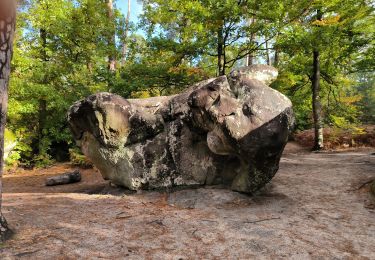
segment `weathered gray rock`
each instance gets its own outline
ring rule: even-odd
[[[281,155],[294,121],[291,101],[280,93],[266,85],[277,77],[277,70],[269,66],[256,65],[234,71],[228,76],[223,76],[198,83],[179,95],[144,99],[127,99],[108,93],[99,93],[76,103],[69,109],[68,120],[74,137],[84,153],[100,171],[104,178],[133,190],[162,188],[175,186],[225,184],[233,190],[250,193],[257,191],[270,181],[277,171]]]

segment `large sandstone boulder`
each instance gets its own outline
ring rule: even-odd
[[[158,97],[143,99],[126,99],[110,93],[99,93],[76,103],[69,109],[68,120],[74,137],[84,153],[100,171],[103,177],[118,185],[124,186],[132,190],[165,188],[175,186],[206,185],[223,184],[237,191],[252,193],[266,185],[277,172],[280,158],[294,122],[291,100],[267,85],[277,77],[277,69],[263,65],[256,65],[234,71],[228,76],[223,76],[198,83],[179,95]]]

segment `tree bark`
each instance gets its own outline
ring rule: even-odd
[[[277,33],[275,42],[273,48],[274,46],[274,50],[273,65],[276,69],[277,68],[279,64],[280,54],[280,49],[278,45],[277,46],[279,35],[279,33]]]
[[[254,53],[252,52],[248,54],[246,58],[246,66],[250,66],[254,64]],[[251,43],[253,43],[255,39],[255,33],[251,33],[250,40]]]
[[[271,66],[272,65],[271,63],[270,54],[268,46],[268,41],[265,42],[266,52],[266,59],[267,65]]]
[[[38,151],[40,155],[43,151],[43,143],[42,141],[44,136],[43,131],[44,127],[45,129],[45,125],[47,114],[47,102],[43,96],[42,95],[39,99],[38,118]],[[43,62],[44,70],[44,74],[45,72],[43,79],[42,84],[48,84],[48,77],[46,73],[47,69],[48,56],[47,53],[47,32],[43,27],[41,30],[40,28],[41,50],[41,55]]]
[[[274,58],[274,62],[273,66],[277,68],[279,64],[279,49],[277,48],[275,49]]]
[[[131,0],[128,0],[128,9],[125,24],[124,39],[122,53],[122,60],[121,65],[124,66],[126,61],[127,45],[128,36],[129,30],[130,17],[131,11]]]
[[[252,52],[246,56],[246,60],[245,64],[246,66],[250,66],[254,64],[254,53]],[[249,40],[250,40],[250,44],[254,43],[256,35],[255,32],[251,32]],[[249,27],[253,24],[254,24],[256,20],[255,19],[255,15],[253,15],[253,16],[250,20],[250,17],[247,22]],[[257,6],[255,9],[256,12],[257,8]]]
[[[115,38],[116,31],[114,23],[113,3],[113,0],[107,0],[107,7],[108,21],[110,22],[111,26],[110,25],[111,28],[108,34],[108,47],[109,51],[108,58],[108,68],[110,72],[114,73],[116,70],[116,54],[115,56],[116,51]]]
[[[314,128],[314,145],[313,150],[320,150],[324,148],[323,131],[322,108],[320,97],[320,53],[318,49],[314,49],[313,54],[313,65],[312,88],[312,106],[313,110]],[[322,20],[322,14],[319,9],[317,12],[317,20]]]
[[[223,29],[223,25],[221,25],[217,32],[217,40],[218,38],[217,47],[217,53],[218,61],[217,59],[218,72],[218,76],[226,75],[225,74],[225,63],[224,42]]]
[[[41,98],[42,99],[39,99],[38,119],[38,151],[40,155],[43,151],[44,150],[43,145],[44,132],[43,131],[45,127],[47,116],[47,102],[45,99]]]
[[[4,241],[11,233],[6,220],[3,215],[1,210],[2,202],[2,180],[4,161],[4,135],[6,123],[6,119],[8,99],[8,88],[11,69],[10,69],[13,46],[13,42],[15,26],[15,13],[16,7],[15,1],[11,0],[1,0],[0,3],[0,100],[1,104],[0,123],[0,240]]]
[[[323,133],[322,114],[322,110],[320,98],[320,64],[319,55],[320,55],[319,51],[315,50],[313,52],[313,66],[312,89],[312,96],[313,94],[312,101],[313,112],[314,126],[314,150],[320,150],[324,148],[323,141]]]

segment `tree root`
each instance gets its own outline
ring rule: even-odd
[[[3,242],[7,240],[13,235],[13,231],[9,228],[8,224],[4,216],[3,216],[1,212],[0,213],[0,242]]]

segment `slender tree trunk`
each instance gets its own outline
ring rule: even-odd
[[[226,56],[226,50],[225,39],[223,42],[223,46],[222,50],[223,48],[222,61],[222,65],[223,63],[221,75],[225,75],[226,73],[226,67],[227,63]]]
[[[254,64],[254,57],[252,53],[250,54],[248,54],[246,58],[246,66],[250,66]]]
[[[312,89],[312,106],[313,110],[314,128],[314,145],[313,150],[320,150],[324,148],[323,137],[323,126],[322,111],[322,107],[320,97],[320,53],[318,49],[314,49],[313,54],[313,66]],[[320,10],[317,10],[317,20],[322,20],[322,14]]]
[[[92,73],[93,71],[93,65],[91,61],[88,61],[86,64],[86,66],[89,72]]]
[[[218,29],[217,36],[218,40],[217,45],[217,52],[218,58],[217,62],[218,70],[218,75],[220,76],[225,75],[225,62],[224,43],[223,30],[223,26],[222,26]]]
[[[4,136],[6,123],[6,119],[8,99],[8,88],[10,73],[11,72],[10,65],[13,47],[13,41],[15,26],[15,2],[11,0],[1,0],[0,3],[0,100],[1,104],[0,123],[0,240],[4,241],[11,233],[6,220],[3,215],[1,210],[2,202],[2,180],[4,161]]]
[[[275,50],[274,57],[274,61],[273,66],[277,68],[279,64],[279,50],[277,47]]]
[[[252,52],[246,56],[246,66],[250,66],[254,64],[254,53]],[[255,36],[256,38],[255,32],[252,32],[249,39],[251,44],[255,42]],[[248,21],[248,25],[249,27],[253,24],[255,23],[255,16],[254,16],[250,19],[249,17]]]
[[[323,149],[324,145],[323,144],[323,131],[322,112],[322,108],[320,98],[320,64],[319,55],[320,55],[319,51],[315,50],[313,52],[313,66],[312,89],[312,96],[313,94],[312,101],[313,112],[314,126],[314,137],[315,135],[314,144],[314,150],[319,150]]]
[[[122,60],[121,65],[124,66],[126,61],[127,45],[128,36],[129,30],[130,17],[131,11],[131,0],[128,0],[128,9],[125,24],[124,39],[122,53]]]
[[[46,123],[47,115],[47,102],[45,99],[41,98],[42,99],[39,99],[38,119],[38,146],[39,154],[40,154],[46,151],[44,150],[43,146],[43,141],[44,135],[43,131],[45,127]]]
[[[246,66],[250,66],[254,64],[254,53],[252,52],[248,54],[246,58]],[[255,39],[255,33],[251,33],[250,40],[251,43],[253,43]]]
[[[270,53],[268,47],[268,41],[265,42],[266,52],[266,59],[267,65],[271,66],[272,65],[271,62],[270,57]]]
[[[115,37],[116,31],[114,23],[113,1],[114,0],[107,0],[107,7],[108,21],[112,24],[110,30],[108,34],[108,47],[109,51],[108,58],[108,67],[109,71],[113,73],[114,72],[116,71],[116,52]]]
[[[274,53],[273,66],[277,68],[279,64],[279,60],[280,50],[277,44],[278,39],[279,35],[278,32],[277,34],[274,46],[273,45],[274,49]]]
[[[40,155],[43,151],[43,143],[42,141],[44,136],[43,131],[45,127],[46,120],[47,114],[47,102],[45,98],[46,97],[41,96],[38,101],[39,105],[38,112],[38,147],[39,153]],[[41,48],[41,56],[43,61],[44,71],[45,74],[43,78],[42,84],[48,84],[48,77],[46,73],[48,64],[47,65],[48,60],[47,49],[47,32],[43,27],[41,30],[40,28]]]

